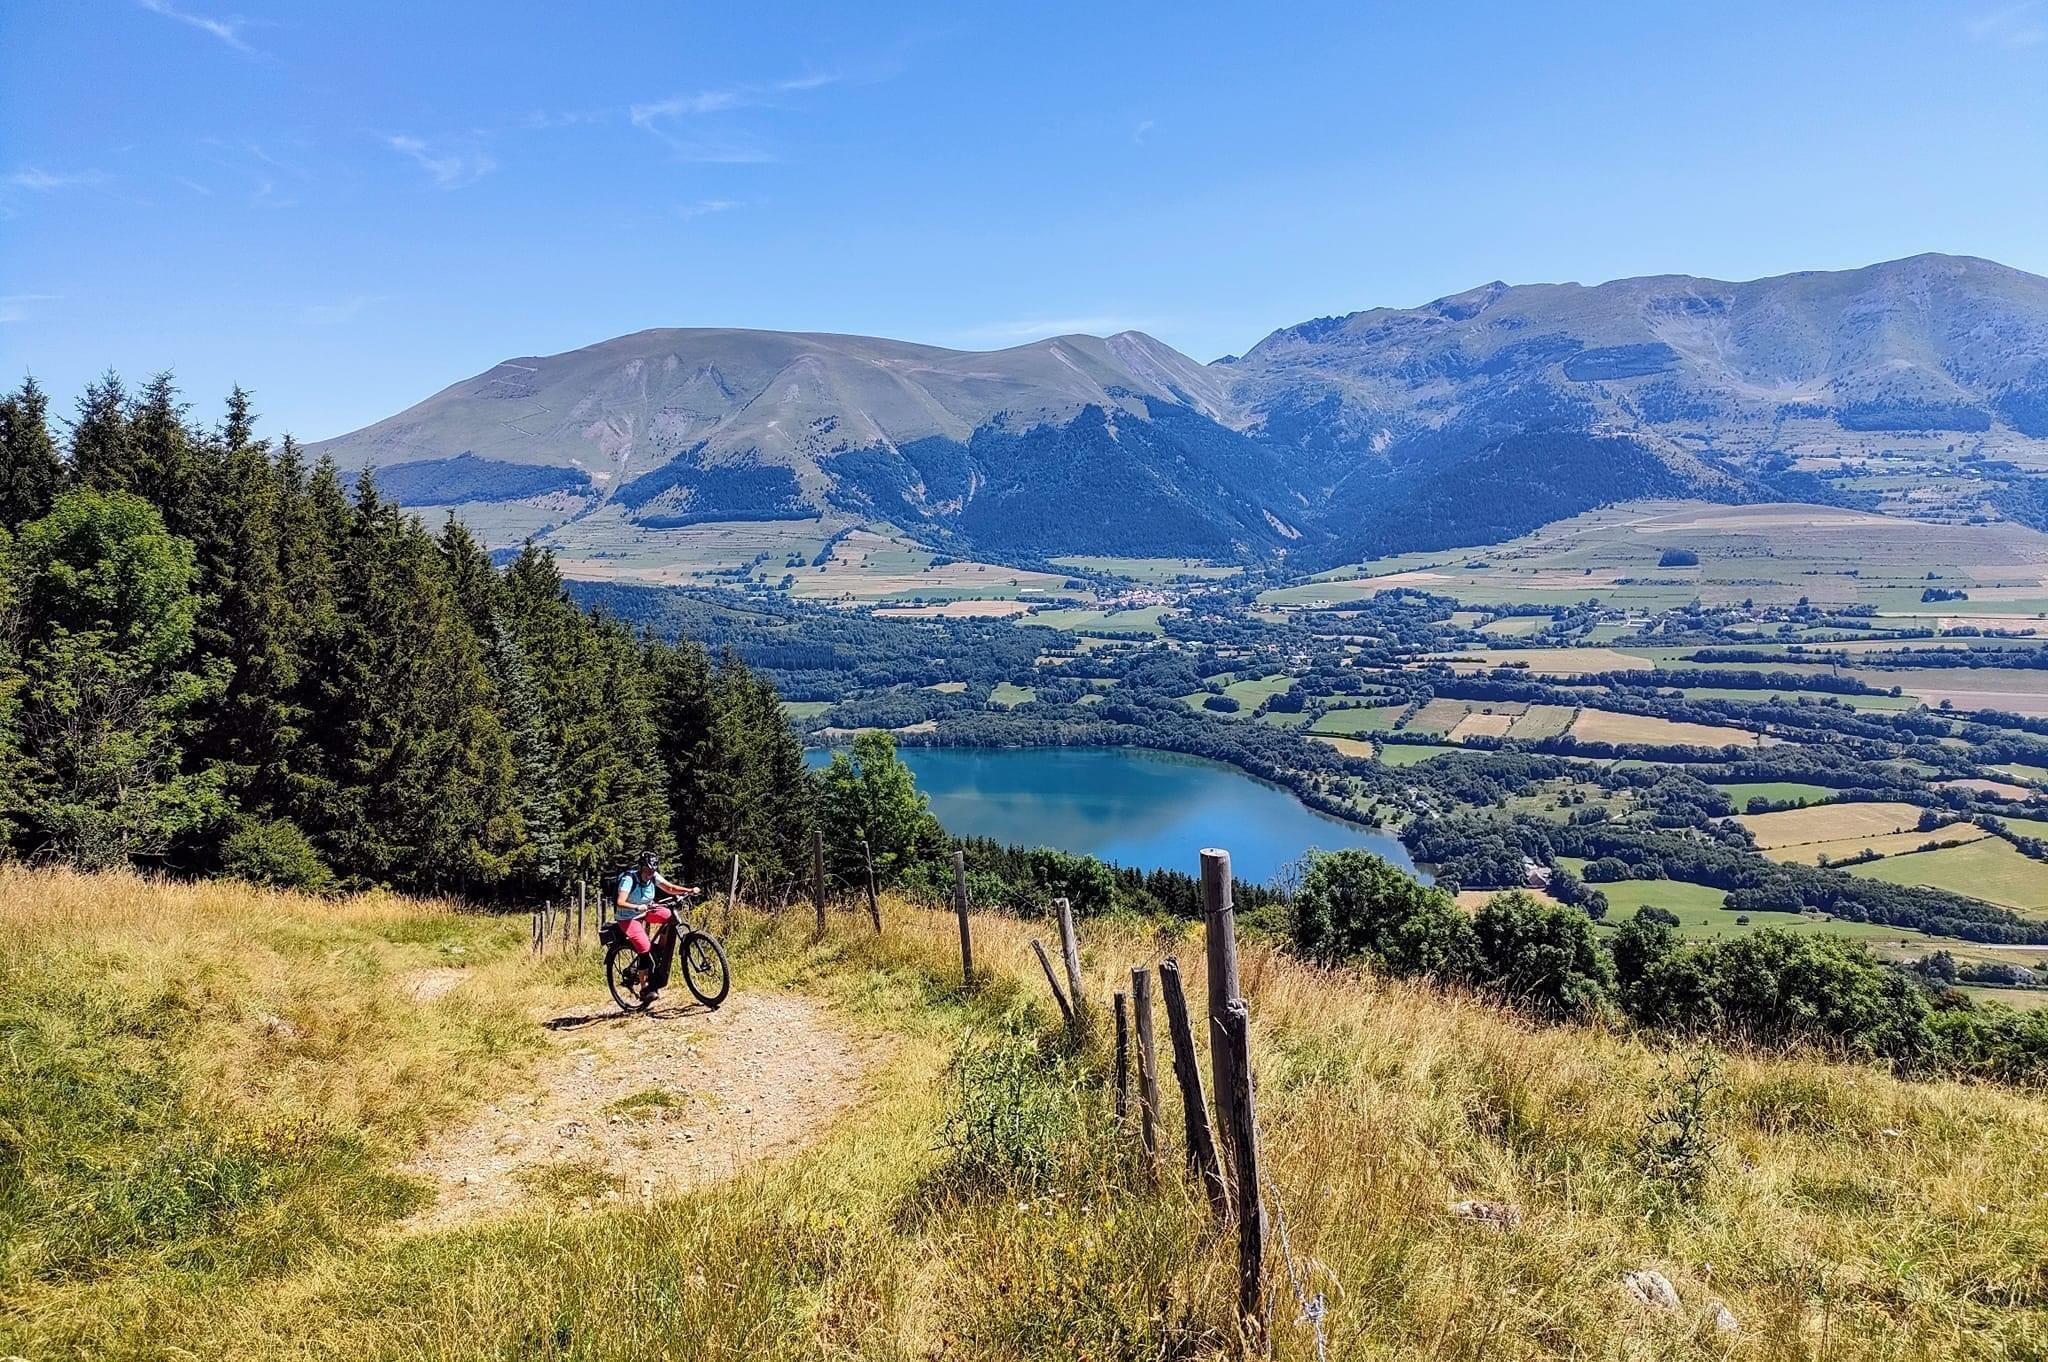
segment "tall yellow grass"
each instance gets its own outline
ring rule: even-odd
[[[2042,1094],[1947,1083],[1911,1084],[1823,1058],[1728,1054],[1714,1122],[1715,1171],[1697,1203],[1671,1205],[1636,1150],[1668,1070],[1658,1047],[1619,1032],[1535,1026],[1473,998],[1312,967],[1249,943],[1244,953],[1268,1180],[1304,1289],[1326,1294],[1331,1357],[2010,1358],[2048,1356],[2048,1105]],[[953,919],[890,903],[881,939],[852,916],[812,943],[805,918],[742,917],[731,936],[739,989],[798,987],[832,1000],[853,1025],[898,1033],[871,1097],[803,1156],[641,1211],[565,1215],[547,1203],[502,1224],[403,1238],[386,1228],[402,1208],[336,1192],[352,1175],[320,1161],[293,1192],[215,1226],[206,1253],[158,1244],[86,1270],[0,1275],[0,1356],[313,1358],[1136,1357],[1234,1355],[1232,1243],[1209,1228],[1199,1195],[1176,1175],[1152,1191],[1127,1171],[1076,1160],[1068,1184],[1009,1197],[941,1189],[948,1058],[966,1030],[1055,1030],[1031,940],[1049,924],[976,916],[980,990],[961,993]],[[354,1139],[359,1169],[385,1177],[431,1131],[518,1078],[542,1044],[532,1018],[597,998],[592,956],[528,962],[523,924],[384,897],[332,903],[242,889],[0,869],[0,986],[31,982],[39,1008],[70,999],[84,1021],[0,1008],[0,1053],[107,1015],[130,1024],[157,1000],[191,1019],[179,1031],[133,1043],[168,1046],[195,1121],[245,1131],[292,1113]],[[1133,967],[1178,951],[1196,1012],[1203,1008],[1200,931],[1095,921],[1081,927],[1098,1057],[1107,998]],[[1284,1359],[1312,1356],[1282,1258],[1274,1258],[1274,1350]],[[475,973],[459,993],[429,1009],[405,1000],[406,971],[453,963]],[[61,1190],[43,1149],[0,1132],[0,1174]],[[1665,1272],[1684,1301],[1672,1314],[1645,1310],[1619,1284],[1638,1267]],[[1457,1220],[1446,1205],[1469,1197],[1513,1203],[1523,1220],[1506,1232]],[[1741,1322],[1735,1335],[1713,1327],[1717,1299]]]

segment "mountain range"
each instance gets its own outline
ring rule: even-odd
[[[1807,272],[1739,284],[1672,274],[1598,284],[1487,285],[1411,309],[1373,308],[1276,330],[1244,354],[1203,364],[1140,332],[1062,336],[986,353],[863,337],[725,329],[650,329],[555,356],[511,358],[381,422],[313,447],[349,469],[373,467],[388,492],[415,506],[543,500],[571,518],[608,504],[642,527],[819,516],[889,521],[937,548],[1020,561],[1074,552],[1238,556],[1283,552],[1309,566],[1404,549],[1486,542],[1600,504],[1636,496],[1685,494],[1720,500],[1856,498],[1835,474],[1871,459],[1932,474],[1971,463],[1967,496],[1929,503],[1959,517],[2048,502],[2000,491],[2048,463],[2048,280],[1978,258],[1926,255],[1849,271]]]

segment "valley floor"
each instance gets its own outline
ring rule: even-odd
[[[1063,1040],[1028,943],[1045,925],[977,916],[978,989],[961,991],[953,921],[890,902],[880,939],[850,913],[814,943],[806,915],[741,914],[730,935],[736,991],[722,1012],[605,1020],[594,952],[529,959],[523,921],[377,895],[333,903],[243,889],[0,869],[0,1354],[34,1358],[1128,1358],[1233,1356],[1231,1240],[1214,1232],[1170,1137],[1156,1186],[1108,1111],[1101,1003],[1134,965],[1201,955],[1200,931],[1140,922],[1084,922],[1084,976],[1097,1012],[1086,1044]],[[1535,1027],[1474,998],[1310,968],[1250,941],[1245,950],[1269,1187],[1305,1291],[1325,1294],[1331,1357],[2019,1358],[2048,1352],[2048,1102],[2038,1091],[1900,1080],[1824,1058],[1665,1051],[1613,1030]],[[1275,1354],[1314,1356],[1280,1257],[1275,1255]],[[505,1144],[546,1149],[503,1170],[518,1193],[463,1206]],[[1621,1284],[1639,1268],[1670,1278],[1679,1307],[1645,1308]],[[1450,1204],[1475,1198],[1517,1208],[1511,1227],[1455,1216]],[[618,1159],[559,1132],[600,1114]],[[691,1172],[677,1146],[721,1140],[729,1157]],[[1179,1128],[1172,1077],[1162,1075],[1169,1133]],[[641,1192],[647,1166],[683,1173]]]

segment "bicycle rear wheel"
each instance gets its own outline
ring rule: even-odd
[[[629,943],[617,943],[608,948],[604,964],[608,988],[615,1003],[624,1012],[644,1012],[651,1006],[652,998],[645,995],[648,989],[647,971],[642,965],[642,957]]]
[[[685,984],[693,996],[710,1009],[721,1004],[728,994],[730,986],[729,966],[721,944],[711,934],[693,929],[684,938],[679,949]]]

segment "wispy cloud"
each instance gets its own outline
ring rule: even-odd
[[[26,167],[8,175],[3,183],[8,187],[38,193],[52,193],[75,188],[96,187],[106,184],[109,178],[105,172],[96,169],[66,172],[53,172],[37,167]]]
[[[473,142],[463,145],[444,144],[434,145],[414,135],[389,135],[384,140],[390,149],[410,158],[429,174],[437,186],[444,189],[456,189],[474,183],[496,169],[496,162],[480,145]]]
[[[1156,125],[1155,120],[1147,118],[1137,124],[1133,132],[1133,142],[1139,145],[1143,145],[1147,135]]]
[[[0,295],[0,324],[18,323],[29,319],[31,311],[30,304],[57,300],[59,295],[37,294]]]
[[[673,215],[684,220],[689,220],[726,212],[742,206],[741,201],[724,199],[710,199],[677,206],[673,211]]]
[[[241,35],[246,21],[238,17],[217,18],[178,9],[167,0],[139,0],[141,7],[148,11],[177,21],[211,35],[231,48],[246,55],[265,56]]]
[[[777,156],[757,139],[727,129],[696,127],[696,121],[741,110],[780,107],[784,97],[815,91],[850,79],[839,71],[819,71],[767,82],[745,83],[676,94],[660,99],[635,103],[627,109],[630,123],[662,140],[679,159],[703,162],[770,162]]]
[[[2017,3],[1979,15],[1966,21],[1964,27],[1967,34],[1974,41],[2011,49],[2031,48],[2048,41],[2048,14],[2044,14],[2042,0],[2023,0]]]
[[[1112,314],[1104,315],[1021,319],[993,322],[970,327],[955,333],[958,338],[983,341],[1024,341],[1069,334],[1107,335],[1126,330],[1143,329],[1156,324],[1144,319]]]
[[[330,326],[343,324],[354,320],[379,299],[370,295],[356,295],[326,303],[308,304],[301,309],[300,319],[304,324],[314,326]]]

